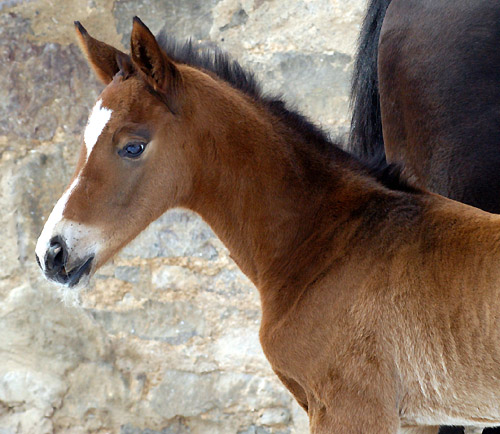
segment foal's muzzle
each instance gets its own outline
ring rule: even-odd
[[[36,255],[37,262],[44,272],[46,277],[51,280],[70,287],[75,286],[80,280],[83,275],[89,273],[94,256],[91,256],[85,259],[72,264],[70,269],[68,269],[68,250],[64,241],[58,237],[52,239],[43,259],[45,268],[40,265],[40,258]]]

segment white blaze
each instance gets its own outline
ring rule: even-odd
[[[63,215],[68,201],[80,180],[81,171],[58,201],[55,206],[45,224],[42,232],[37,242],[35,252],[39,259],[41,266],[45,271],[45,266],[44,261],[47,250],[50,246],[50,241],[56,236],[60,236],[65,242],[68,249],[69,262],[73,256],[85,257],[85,255],[96,254],[99,249],[100,234],[96,228],[92,228],[64,218]],[[92,110],[84,134],[84,140],[87,152],[87,161],[103,130],[111,117],[112,110],[102,106],[102,100],[99,99]],[[86,162],[82,168],[82,172],[85,168]]]
[[[103,130],[110,118],[113,111],[102,106],[102,99],[99,99],[95,105],[90,115],[84,134],[84,140],[87,150],[87,161],[89,157],[91,152]]]
[[[55,205],[45,224],[42,232],[37,242],[35,252],[39,259],[42,267],[45,271],[45,265],[44,260],[46,251],[50,246],[50,240],[57,234],[54,234],[56,226],[62,220],[65,207],[69,198],[79,181],[79,177],[77,176]]]

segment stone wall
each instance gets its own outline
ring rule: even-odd
[[[49,212],[70,178],[88,113],[103,86],[96,81],[76,45],[72,20],[80,20],[93,35],[126,50],[133,15],[138,15],[156,32],[163,28],[180,37],[191,37],[225,49],[257,73],[267,90],[279,93],[335,135],[345,136],[348,126],[348,91],[354,46],[365,4],[361,0],[0,0],[0,433],[156,433],[307,433],[307,417],[273,374],[259,347],[258,336],[260,312],[258,293],[230,259],[223,245],[197,216],[176,210],[167,213],[98,273],[91,288],[80,294],[78,304],[63,303],[55,287],[45,282],[34,263],[34,245]]]

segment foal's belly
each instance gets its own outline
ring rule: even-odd
[[[460,426],[485,427],[495,427],[500,425],[500,414],[497,409],[490,408],[487,412],[490,416],[486,417],[484,412],[478,412],[478,407],[464,402],[452,409],[427,406],[425,402],[416,406],[411,405],[407,405],[407,402],[403,402],[400,411],[402,424],[412,426],[418,426],[422,425],[433,426],[437,425],[442,426]]]
[[[462,352],[461,357],[464,363],[457,362],[454,367],[444,362],[444,358],[439,357],[439,363],[430,363],[433,357],[424,358],[412,372],[408,372],[404,378],[406,393],[400,403],[400,412],[401,420],[409,425],[433,425],[489,427],[500,425],[500,370],[491,365],[492,369],[484,369],[488,364],[486,360],[482,360],[483,369],[472,366],[482,363],[478,359],[480,352],[471,356],[477,359],[471,360]]]

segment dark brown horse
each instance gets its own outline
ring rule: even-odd
[[[352,92],[354,107],[351,137],[352,149],[361,155],[384,154],[384,148],[388,161],[404,162],[405,170],[418,184],[438,193],[491,212],[500,213],[500,100],[500,2],[486,0],[372,0],[363,26],[357,58]]]
[[[500,49],[500,2],[486,0],[380,0],[371,0],[363,26],[357,57],[353,85],[353,116],[351,132],[351,149],[363,158],[371,158],[376,155],[380,158],[404,163],[405,173],[419,185],[446,196],[491,212],[500,213]]]
[[[207,52],[163,38],[158,41],[137,17],[133,25],[130,56],[94,39],[77,23],[77,35],[91,66],[106,85],[90,115],[75,174],[44,227],[36,247],[37,258],[47,278],[72,288],[82,285],[109,258],[169,208],[181,206],[198,212],[212,227],[260,292],[262,308],[260,338],[265,354],[278,376],[309,415],[311,430],[314,434],[339,433],[397,434],[402,433],[436,434],[439,424],[491,425],[500,423],[500,409],[494,400],[500,398],[500,267],[500,217],[418,189],[401,181],[393,168],[367,166],[331,143],[319,129],[295,112],[289,111],[282,101],[262,96],[252,76],[221,54]]]

